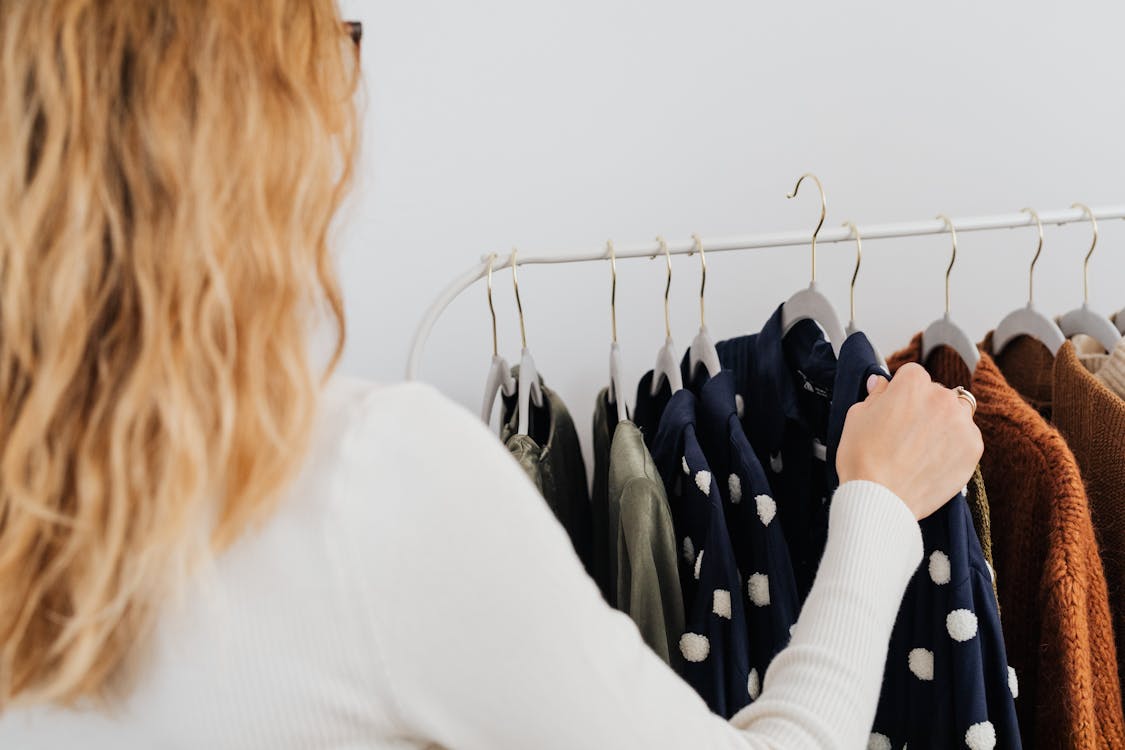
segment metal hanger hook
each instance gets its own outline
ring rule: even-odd
[[[520,294],[517,273],[517,249],[513,248],[510,258],[510,263],[512,270],[512,275],[521,333],[521,343],[524,350],[527,347],[525,325]]]
[[[705,254],[701,240],[698,234],[692,234],[692,238],[694,243],[694,250],[698,252],[700,256],[702,273],[701,277],[700,294],[700,325],[701,329],[705,327],[705,305],[704,301],[707,273],[707,268]]]
[[[612,334],[612,343],[617,344],[616,308],[615,304],[616,298],[616,287],[617,275],[616,268],[615,249],[613,241],[609,239],[607,246],[611,264],[611,276],[612,280],[611,287],[611,312]]]
[[[950,313],[950,280],[951,272],[956,260],[957,254],[957,239],[955,227],[951,219],[946,214],[939,214],[936,218],[941,219],[950,233],[952,242],[952,249],[951,258],[945,273],[945,314],[947,318]]]
[[[1088,304],[1088,266],[1098,240],[1098,229],[1097,222],[1092,211],[1089,206],[1083,203],[1073,203],[1070,208],[1080,208],[1088,218],[1091,224],[1092,230],[1092,241],[1089,249],[1084,259],[1083,272],[1084,305]]]
[[[664,296],[664,307],[666,330],[666,338],[671,339],[669,304],[669,297],[672,274],[672,268],[670,251],[667,243],[661,235],[655,238],[666,258],[667,274],[667,278]]]
[[[854,324],[855,318],[855,288],[862,260],[862,251],[861,236],[857,226],[851,221],[846,221],[841,225],[848,227],[856,243],[856,261],[853,273],[851,278],[849,295],[850,295],[849,307],[850,323]]]
[[[492,253],[488,256],[487,279],[487,298],[491,318],[492,328],[493,356],[498,356],[497,321],[493,301],[493,287],[492,280],[493,264],[498,254]]]
[[[1034,273],[1035,267],[1043,249],[1044,239],[1043,227],[1038,212],[1031,208],[1023,208],[1020,212],[1026,212],[1032,217],[1037,227],[1038,235],[1038,244],[1036,252],[1032,260],[1029,270],[1029,293],[1028,306],[1031,307],[1033,303],[1034,281]]]
[[[786,196],[789,199],[796,197],[800,187],[805,178],[811,178],[816,184],[818,189],[821,202],[821,211],[819,220],[812,234],[811,249],[811,279],[810,284],[815,284],[816,272],[816,244],[818,235],[826,217],[826,195],[822,183],[815,174],[809,172],[800,176],[792,192]]]

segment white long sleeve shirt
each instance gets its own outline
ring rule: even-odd
[[[326,388],[308,462],[274,514],[195,575],[187,592],[165,605],[132,687],[113,710],[12,707],[0,715],[0,746],[7,750],[152,748],[265,749],[455,748],[469,750],[753,748],[863,748],[874,716],[889,637],[905,586],[923,556],[919,527],[901,500],[876,483],[850,482],[839,488],[833,500],[828,541],[820,571],[788,647],[771,663],[760,698],[728,722],[710,713],[701,699],[645,646],[630,618],[607,607],[571,549],[570,542],[518,465],[474,416],[422,385],[377,386],[337,377]]]

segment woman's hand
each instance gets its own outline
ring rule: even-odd
[[[972,420],[972,407],[954,391],[932,382],[924,367],[912,363],[901,367],[891,382],[874,375],[868,383],[869,397],[849,409],[837,455],[837,470],[841,483],[850,480],[869,480],[887,487],[904,501],[917,519],[922,519],[939,509],[966,484],[983,452],[981,433]]]

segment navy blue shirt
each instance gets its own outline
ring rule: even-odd
[[[671,395],[652,441],[651,453],[666,487],[676,538],[680,551],[680,578],[684,597],[686,630],[679,643],[684,662],[683,675],[715,713],[729,718],[749,702],[751,689],[746,620],[738,571],[719,489],[719,477],[714,476],[697,437],[696,426],[697,399],[690,390],[683,389]]]
[[[777,517],[777,505],[765,474],[747,439],[737,413],[733,374],[727,369],[709,378],[704,370],[690,386],[698,399],[696,432],[701,446],[717,482],[739,571],[744,584],[741,591],[747,618],[750,663],[749,690],[751,699],[757,698],[762,678],[773,657],[790,642],[790,630],[796,621],[800,605],[787,543]]]
[[[926,558],[909,583],[892,633],[873,733],[873,746],[925,748],[968,747],[1020,748],[1014,703],[1014,679],[1008,667],[996,600],[989,573],[963,492],[920,524]],[[803,506],[792,517],[803,516],[818,524],[822,509],[826,528],[827,500],[836,487],[835,456],[848,408],[866,397],[866,379],[872,372],[886,374],[864,334],[852,334],[842,346],[838,364],[815,324],[803,320],[782,340],[779,308],[759,335],[718,344],[724,366],[733,366],[748,405],[746,421],[759,424],[750,437],[760,455],[781,447],[784,463],[771,472],[771,479],[791,494],[784,499]],[[822,470],[815,476],[789,478],[789,454],[822,456],[818,441],[823,440]],[[816,536],[793,535],[804,545],[805,561],[820,557],[824,543],[818,527]],[[825,376],[829,363],[834,365],[831,379]],[[795,436],[808,441],[802,448]]]
[[[736,391],[744,401],[742,420],[744,430],[766,474],[778,507],[779,520],[788,542],[799,598],[803,602],[812,584],[827,537],[829,485],[827,471],[827,430],[829,410],[837,363],[831,347],[813,321],[800,321],[783,340],[780,313],[775,313],[760,333],[719,342],[717,346],[722,366],[733,371]]]

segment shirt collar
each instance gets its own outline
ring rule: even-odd
[[[771,453],[781,450],[786,420],[801,421],[802,416],[798,398],[796,374],[790,366],[788,351],[797,361],[793,363],[811,380],[826,379],[835,366],[835,358],[819,327],[813,320],[799,320],[786,335],[782,325],[783,305],[779,305],[753,341],[754,351],[752,366],[751,408],[748,409],[746,423],[755,445],[766,446]]]
[[[696,399],[689,389],[682,389],[671,395],[659,421],[659,425],[651,442],[650,450],[661,471],[665,476],[679,466],[682,453],[683,432],[690,426],[694,426],[696,419]]]
[[[836,454],[848,410],[853,405],[864,400],[867,394],[866,381],[871,374],[878,374],[889,378],[889,374],[883,366],[870,342],[862,332],[856,332],[849,336],[842,346],[837,365],[829,414],[827,456],[826,461],[831,488],[839,484],[835,466]]]

